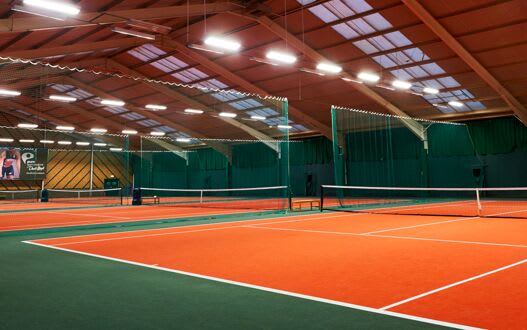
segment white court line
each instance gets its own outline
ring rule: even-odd
[[[402,239],[419,240],[439,242],[481,245],[499,246],[508,247],[523,248],[527,248],[527,245],[520,245],[500,243],[480,242],[474,241],[449,240],[426,238],[412,237],[402,236],[380,235],[367,235],[359,233],[340,232],[326,231],[312,230],[294,229],[271,227],[260,226],[250,225],[241,226],[241,227],[272,230],[283,231],[303,232],[310,233],[328,234],[339,235],[343,235],[365,237],[389,238],[396,239]]]
[[[267,287],[210,276],[178,270],[152,265],[121,259],[90,253],[72,250],[43,244],[36,243],[32,241],[22,241],[25,243],[42,247],[93,257],[99,258],[132,265],[189,276],[197,278],[249,288],[308,300],[344,307],[367,312],[410,320],[453,328],[467,330],[483,330],[479,328],[432,319],[426,318],[400,313],[388,311],[370,307],[343,302],[302,294]]]
[[[420,294],[394,303],[380,308],[380,310],[387,310],[392,308],[421,298],[426,296],[431,295],[436,293],[465,283],[479,279],[513,267],[526,263],[527,259],[523,259],[523,260],[504,266],[482,274],[465,279],[442,287]]]
[[[218,230],[249,227],[250,226],[238,225],[239,222],[228,222],[235,224],[231,226],[217,227],[200,229],[192,230],[181,230],[172,232],[140,235],[124,236],[117,236],[120,233],[112,233],[118,237],[112,237],[100,239],[89,240],[73,242],[68,242],[56,244],[52,244],[55,246],[71,245],[78,244],[108,241],[139,238],[149,237],[164,236],[181,234],[197,232]],[[326,219],[328,217],[312,217],[314,218],[296,220],[284,221],[285,222],[307,221],[312,220],[322,219]],[[195,226],[183,226],[185,227],[167,228],[162,229],[184,229],[193,227]],[[108,235],[106,234],[99,234],[95,235],[82,236],[85,237],[95,236],[102,235]],[[276,222],[271,222],[274,224],[283,222],[278,221]],[[224,223],[214,223],[218,225],[222,225]],[[130,233],[137,233],[135,230]],[[250,221],[258,221],[256,220],[247,220]],[[63,237],[66,238],[72,238],[70,237]],[[42,240],[48,240],[47,238]]]
[[[437,222],[421,224],[409,226],[399,227],[393,228],[374,231],[364,233],[360,233],[363,235],[367,235],[385,232],[391,231],[395,231],[397,230],[414,228],[428,226],[447,223],[463,221],[471,220],[480,219],[480,217],[471,217],[469,218],[462,218],[450,220],[441,221]]]
[[[53,212],[52,212],[48,212],[48,213],[55,214],[63,214],[76,216],[93,217],[113,218],[118,219],[131,219],[133,218],[127,217],[118,216],[110,215],[104,215],[92,214],[74,213]]]

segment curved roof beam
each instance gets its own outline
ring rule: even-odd
[[[438,20],[429,13],[422,4],[415,0],[402,0],[403,3],[434,33],[475,72],[499,95],[514,112],[520,121],[527,126],[527,110],[523,104],[517,100],[479,61],[459,42],[458,42],[454,36],[448,32],[444,26],[440,24]]]

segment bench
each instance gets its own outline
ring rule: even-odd
[[[304,205],[309,206],[310,210],[313,210],[313,207],[315,207],[319,208],[320,206],[320,201],[317,199],[311,199],[309,200],[293,200],[291,203],[291,207],[293,211],[300,211],[302,210]]]
[[[160,198],[157,196],[144,196],[146,197],[141,197],[141,203],[143,204],[145,201],[150,200],[152,201],[151,204],[159,204],[160,202]]]

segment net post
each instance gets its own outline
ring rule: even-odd
[[[481,216],[482,206],[481,208],[480,191],[477,187],[476,189],[476,193],[477,207],[477,213],[478,217]]]
[[[288,208],[291,212],[292,208],[292,191],[291,187],[288,186],[286,189],[288,197]]]
[[[200,204],[203,204],[203,200],[204,190],[200,190]]]
[[[320,187],[320,199],[319,206],[320,212],[323,212],[324,193],[324,187],[322,184]]]

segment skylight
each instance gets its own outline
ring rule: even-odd
[[[385,69],[390,69],[391,74],[400,80],[418,80],[422,82],[413,82],[414,87],[432,87],[440,90],[460,87],[460,85],[454,78],[449,76],[421,81],[430,76],[447,74],[437,63],[432,61],[420,48],[412,47],[412,43],[400,30],[382,34],[383,30],[394,28],[382,15],[376,13],[360,18],[352,18],[356,15],[373,9],[365,0],[331,0],[308,9],[325,23],[330,23],[340,19],[350,18],[350,20],[331,27],[348,40],[364,37],[365,39],[353,41],[354,45],[365,53],[370,54],[372,59]],[[486,108],[481,102],[466,102],[462,108],[453,108],[445,104],[440,104],[436,107],[439,111],[446,112],[467,111]],[[454,90],[444,97],[432,96],[437,102],[432,101],[427,95],[425,99],[432,104],[442,103],[442,99],[451,98],[459,100],[461,96],[471,94],[464,90]],[[300,3],[306,5],[316,0],[296,0]],[[404,66],[404,68],[394,69],[398,66]],[[426,61],[426,64],[418,64]],[[375,55],[381,52],[384,54]],[[374,36],[368,38],[370,34]],[[393,49],[393,52],[388,52]]]

